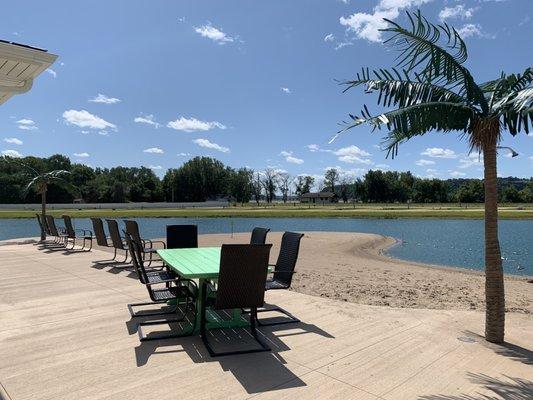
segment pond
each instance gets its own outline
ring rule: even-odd
[[[250,231],[255,226],[269,227],[273,231],[331,231],[372,233],[390,236],[399,239],[399,244],[388,250],[388,254],[393,257],[425,263],[459,267],[478,270],[483,270],[484,244],[483,246],[484,226],[483,220],[401,219],[310,218],[137,218],[143,235],[148,238],[164,237],[166,224],[198,224],[200,234],[211,233],[222,233]],[[526,275],[533,275],[533,220],[501,220],[500,225],[500,237],[504,270],[507,274]],[[23,237],[37,236],[38,230],[36,221],[32,219],[0,219],[0,240]],[[75,219],[76,228],[92,229],[90,219]]]

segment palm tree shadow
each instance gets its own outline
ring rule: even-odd
[[[468,336],[472,336],[476,337],[480,344],[487,348],[492,350],[496,353],[527,365],[533,365],[533,351],[511,343],[505,342],[502,344],[494,344],[486,341],[484,337],[476,333],[469,331],[464,331],[464,334]]]
[[[497,400],[501,399],[512,400],[531,400],[533,397],[533,382],[526,379],[511,377],[504,375],[507,380],[497,379],[484,374],[478,374],[468,373],[469,378],[472,382],[483,386],[483,388],[493,393],[491,394],[484,394],[470,395],[466,394],[454,395],[431,395],[419,397],[419,400]]]

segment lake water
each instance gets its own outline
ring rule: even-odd
[[[143,235],[148,238],[164,237],[166,224],[198,224],[200,234],[211,233],[225,233],[250,231],[255,226],[269,227],[273,231],[333,231],[373,233],[395,237],[401,242],[395,246],[388,251],[389,256],[426,263],[460,267],[479,270],[483,270],[484,244],[483,246],[484,224],[482,220],[399,219],[362,219],[340,218],[137,218]],[[520,275],[533,275],[533,220],[502,220],[499,225],[504,269],[506,273]],[[37,222],[33,219],[0,219],[0,240],[15,238],[37,236],[38,232]],[[90,219],[75,219],[76,228],[92,229]]]

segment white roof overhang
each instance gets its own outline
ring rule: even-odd
[[[24,93],[30,90],[33,84],[33,80],[50,66],[57,59],[57,55],[51,54],[43,50],[27,46],[0,41],[0,105],[4,103],[11,97],[16,94]]]

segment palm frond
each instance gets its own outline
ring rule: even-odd
[[[378,105],[389,107],[394,106],[403,107],[426,102],[436,102],[440,101],[458,103],[465,103],[466,99],[447,88],[424,81],[422,77],[416,74],[414,80],[410,78],[408,73],[404,69],[403,74],[393,68],[392,72],[385,69],[375,70],[371,72],[367,69],[362,69],[361,73],[357,74],[356,79],[343,82],[340,83],[347,86],[343,91],[344,92],[354,87],[365,85],[365,93],[371,93],[378,90]]]
[[[380,129],[384,125],[391,131],[397,131],[409,138],[422,135],[433,130],[446,132],[454,130],[468,132],[470,124],[476,113],[471,107],[461,104],[446,102],[429,102],[409,106],[380,114],[376,116],[372,116],[366,106],[361,111],[361,116],[349,114],[351,121],[342,123],[343,128],[331,139],[329,143],[333,142],[338,136],[348,130],[365,123],[370,124],[373,128],[372,130]]]
[[[413,15],[407,12],[412,27],[409,31],[393,21],[384,19],[392,26],[381,31],[393,33],[385,42],[394,46],[400,50],[400,54],[397,60],[397,66],[405,69],[409,72],[421,67],[420,75],[424,76],[425,80],[436,83],[445,84],[457,89],[459,94],[466,98],[468,102],[478,105],[484,112],[488,112],[488,105],[483,93],[468,70],[463,64],[467,58],[467,50],[464,42],[456,30],[447,24],[437,25],[432,24],[418,12]],[[445,48],[440,45],[441,38],[444,38],[444,44]]]
[[[511,99],[518,95],[522,91],[527,90],[533,84],[533,68],[530,67],[525,70],[523,74],[515,74],[505,75],[503,72],[500,78],[483,85],[482,88],[487,94],[490,93],[489,107],[492,112],[498,112],[499,107],[500,108]]]

